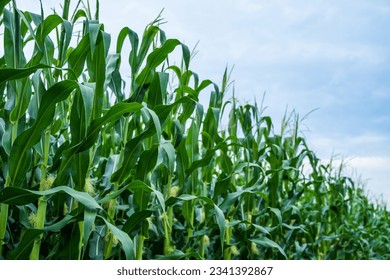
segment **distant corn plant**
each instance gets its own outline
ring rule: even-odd
[[[147,26],[141,38],[127,26],[119,32],[114,51],[110,51],[112,39],[99,21],[99,0],[92,13],[90,5],[79,1],[72,7],[70,0],[64,0],[62,15],[54,13],[44,17],[43,8],[41,14],[19,11],[15,1],[0,1],[1,29],[4,44],[0,60],[0,257],[8,259],[286,259],[390,259],[390,223],[387,207],[369,202],[361,186],[330,164],[323,164],[309,148],[299,129],[300,121],[297,114],[285,115],[279,134],[274,132],[272,121],[256,103],[242,105],[235,97],[226,99],[229,88],[229,72],[225,70],[221,85],[200,78],[190,67],[191,51],[177,39],[168,39],[160,27],[161,16]],[[181,65],[172,65],[169,59],[173,52],[181,53]],[[129,64],[130,79],[122,78],[121,63]],[[201,93],[209,96],[209,106],[204,106],[198,101]],[[129,57],[123,57],[122,50],[125,45],[130,48]],[[226,118],[228,123],[227,130],[223,128]]]

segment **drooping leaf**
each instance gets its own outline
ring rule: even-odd
[[[39,197],[53,195],[57,193],[65,193],[69,195],[82,204],[86,207],[93,209],[102,209],[101,207],[88,193],[77,191],[68,187],[63,186],[57,187],[47,190],[43,191],[35,191],[21,188],[11,187],[4,188],[0,193],[0,202],[11,205],[24,205],[38,200]]]
[[[127,260],[134,260],[135,258],[134,248],[134,244],[129,235],[124,232],[114,225],[109,222],[104,218],[100,217],[106,224],[109,230],[116,236],[118,240],[121,244]]]
[[[0,83],[4,83],[3,82],[15,80],[30,76],[30,75],[34,73],[38,70],[41,69],[49,68],[51,67],[43,64],[38,65],[26,68],[6,68],[0,69]]]
[[[277,249],[287,260],[287,256],[285,252],[278,244],[266,237],[262,236],[254,239],[250,239],[250,241],[255,243],[256,244],[260,246],[268,248],[272,248]]]

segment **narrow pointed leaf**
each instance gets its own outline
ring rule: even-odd
[[[30,75],[34,73],[38,70],[41,69],[49,68],[51,67],[43,64],[38,65],[27,68],[22,68],[16,69],[18,68],[8,68],[0,69],[0,83],[2,83],[6,81],[10,81],[19,79],[30,76]]]
[[[70,81],[64,81],[58,83],[53,86],[43,94],[40,108],[39,109],[36,121],[34,122],[33,126],[23,132],[18,136],[13,144],[9,160],[9,174],[12,185],[18,187],[23,183],[25,174],[26,174],[31,161],[31,152],[28,150],[34,145],[39,142],[42,133],[51,123],[54,117],[56,105],[57,103],[66,99],[72,91],[78,87],[77,83]]]
[[[264,247],[268,248],[272,248],[277,249],[287,260],[287,256],[284,250],[276,243],[268,238],[263,236],[264,237],[259,237],[254,239],[250,239],[251,242],[253,242],[258,245]]]
[[[117,238],[121,244],[127,260],[134,260],[135,258],[134,248],[134,244],[129,235],[124,232],[112,224],[102,217],[99,217],[103,219],[106,224],[108,228]]]
[[[34,191],[20,188],[10,187],[5,188],[1,191],[0,202],[11,205],[25,205],[32,202],[37,201],[39,197],[57,194],[58,193],[66,193],[85,206],[92,209],[102,209],[100,205],[87,193],[77,191],[68,187],[62,186],[60,187],[56,187],[48,190],[42,191]]]

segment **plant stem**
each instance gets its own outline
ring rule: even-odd
[[[230,227],[226,227],[225,235],[225,239],[226,245],[230,245],[230,241],[232,232],[232,228]],[[231,260],[231,253],[232,255],[231,249],[232,248],[228,247],[224,249],[224,260]]]
[[[204,259],[205,243],[205,237],[203,234],[200,238],[199,251],[199,253],[202,259]]]
[[[8,216],[9,209],[9,205],[7,204],[1,204],[0,221],[0,256],[2,255],[4,242],[5,235],[6,231]],[[15,123],[12,128],[12,134],[11,142],[12,144],[15,140],[17,136],[18,126],[18,122],[15,122]],[[6,182],[4,187],[8,187],[10,184],[10,178],[7,174]]]
[[[140,235],[139,233],[138,238],[136,253],[136,259],[138,260],[142,260],[143,251],[143,247],[145,238],[141,233]]]
[[[46,129],[45,134],[44,142],[43,157],[43,161],[41,165],[41,170],[40,191],[46,190],[49,186],[47,180],[47,168],[50,146],[50,129]],[[38,199],[37,221],[35,227],[39,229],[44,227],[46,216],[47,203],[47,199],[43,196]],[[33,248],[29,258],[32,260],[38,260],[40,251],[41,241],[43,234],[40,234],[38,238],[34,242]]]
[[[167,223],[168,223],[166,218],[165,217],[163,222],[164,226],[164,232],[165,236],[164,241],[164,247],[163,254],[165,255],[169,255],[170,243],[170,237]]]
[[[43,228],[46,216],[47,200],[43,197],[39,197],[38,201],[37,222],[35,227],[38,228]],[[37,240],[34,241],[33,249],[32,250],[30,254],[30,260],[39,260],[39,256],[41,241],[43,234],[40,234]]]
[[[106,259],[110,257],[112,251],[113,241],[113,237],[110,233],[110,231],[107,227],[105,235],[106,236],[104,244],[104,258]],[[111,200],[110,200],[107,213],[108,213],[108,215],[109,219],[114,220],[115,214],[115,210],[117,202],[117,199],[113,199]],[[118,185],[116,184],[114,184],[114,191],[117,191],[118,189]]]
[[[4,243],[4,241],[6,230],[8,215],[8,204],[3,204],[1,205],[0,220],[0,256],[2,255],[2,251]]]
[[[104,255],[104,259],[108,259],[111,256],[113,243],[113,239],[111,235],[110,235],[106,241],[105,239]],[[107,229],[106,235],[107,237],[110,232]]]
[[[164,243],[164,255],[169,255],[171,251],[171,236],[172,232],[173,214],[173,209],[170,205],[168,208],[167,206],[167,215],[165,219],[164,217],[164,232],[165,236]],[[171,173],[168,178],[167,191],[167,198],[168,200],[171,195],[172,185],[172,178]]]
[[[81,258],[81,256],[83,249],[83,244],[84,246],[83,242],[84,230],[84,225],[85,225],[84,221],[82,221],[78,222],[78,224],[80,233],[79,246],[78,250],[79,250],[78,260],[82,259]]]

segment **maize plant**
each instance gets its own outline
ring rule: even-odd
[[[116,38],[112,38],[99,20],[99,0],[94,7],[81,1],[64,0],[61,15],[54,12],[46,17],[42,7],[40,14],[19,10],[15,0],[0,0],[2,45],[0,59],[0,259],[72,259],[297,259],[390,259],[390,228],[389,213],[384,205],[373,203],[367,198],[362,184],[344,175],[343,170],[320,161],[307,144],[299,128],[301,120],[296,113],[286,114],[279,133],[275,133],[272,121],[258,104],[241,104],[234,93],[230,99],[230,72],[225,70],[220,84],[203,79],[191,69],[192,51],[177,39],[168,38],[161,28],[162,18],[158,17],[147,26],[141,36],[128,27],[124,27]],[[209,98],[209,104],[200,103],[200,94]],[[181,58],[178,65],[170,63],[172,56]],[[130,49],[129,55],[124,55],[123,48]]]

